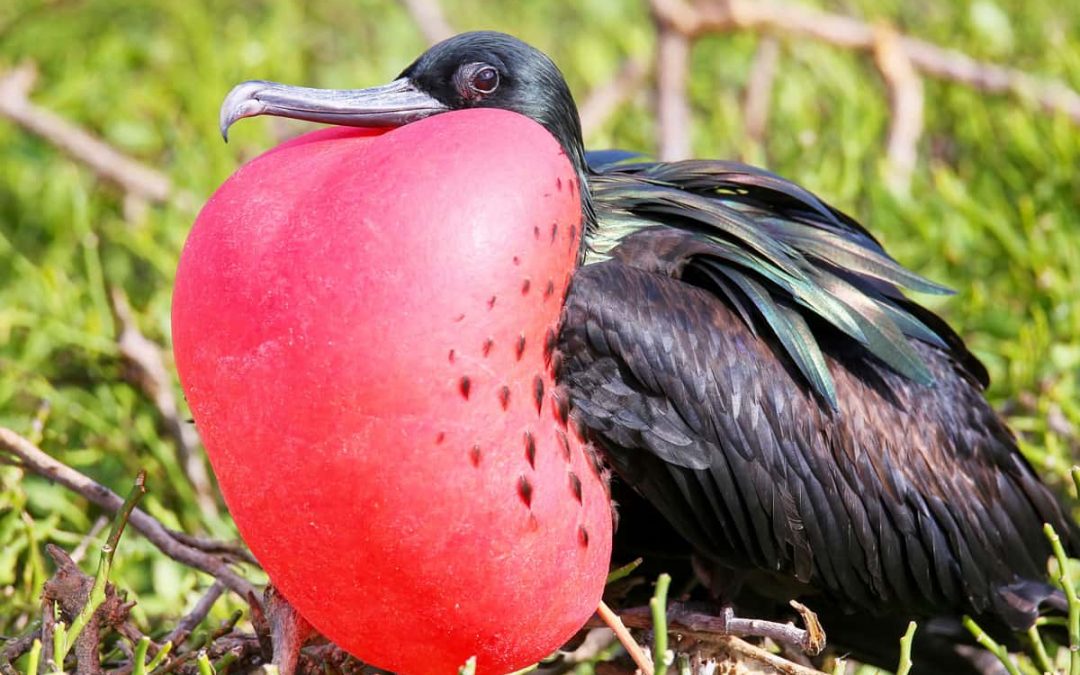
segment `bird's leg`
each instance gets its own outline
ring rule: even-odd
[[[267,586],[264,596],[264,607],[269,626],[273,650],[273,663],[278,669],[280,675],[294,675],[301,648],[316,633],[311,626],[288,602],[273,586]]]

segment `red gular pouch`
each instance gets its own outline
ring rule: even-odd
[[[407,675],[450,674],[475,655],[479,673],[495,675],[524,667],[556,650],[582,626],[598,605],[609,563],[612,518],[605,487],[577,436],[568,428],[549,365],[563,299],[577,261],[582,230],[579,180],[558,142],[540,125],[524,116],[494,108],[440,114],[390,131],[335,128],[314,132],[268,152],[239,169],[208,201],[195,223],[180,260],[173,304],[173,341],[181,381],[225,498],[242,535],[280,593],[322,634],[367,663]]]

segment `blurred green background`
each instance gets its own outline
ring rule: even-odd
[[[198,206],[241,162],[301,128],[263,119],[236,125],[227,146],[217,133],[217,107],[233,83],[254,78],[325,87],[369,86],[390,80],[427,46],[410,15],[395,2],[367,0],[213,2],[208,0],[137,2],[121,0],[7,0],[0,4],[0,73],[30,61],[39,71],[30,99],[165,174],[190,198],[134,209],[122,191],[15,124],[0,118],[0,424],[29,435],[42,401],[52,405],[40,444],[49,453],[123,494],[141,466],[150,473],[144,507],[170,527],[221,537],[235,536],[223,508],[200,508],[177,462],[174,445],[152,402],[125,380],[109,293],[118,287],[129,297],[139,329],[168,349],[171,285],[178,254]],[[741,103],[759,36],[738,33],[704,37],[694,46],[690,87],[695,155],[748,158],[796,181],[862,220],[903,264],[958,291],[952,298],[920,298],[948,319],[990,369],[994,383],[988,395],[1020,434],[1027,457],[1059,492],[1066,494],[1067,469],[1080,455],[1080,126],[1018,101],[927,78],[925,128],[909,197],[895,197],[885,188],[883,158],[889,118],[888,94],[870,57],[803,40],[783,39],[765,143],[747,141]],[[920,38],[1080,87],[1080,2],[1013,0],[847,0],[818,7],[893,26]],[[628,56],[649,62],[657,38],[645,3],[635,0],[512,2],[443,0],[445,16],[456,30],[487,28],[514,33],[548,52],[564,70],[579,101],[611,79]],[[0,635],[16,634],[38,611],[38,595],[50,569],[41,552],[48,541],[73,549],[101,514],[82,500],[13,466],[0,466]],[[129,533],[123,542],[113,577],[139,601],[134,617],[145,627],[175,619],[193,604],[211,580],[164,558],[146,540]],[[587,141],[588,146],[654,150],[650,83],[643,85]],[[241,604],[232,597],[214,610],[218,619]]]

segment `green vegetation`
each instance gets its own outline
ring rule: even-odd
[[[121,493],[141,468],[147,471],[145,509],[168,527],[227,539],[236,535],[223,507],[201,509],[155,406],[124,375],[109,289],[123,289],[143,334],[168,346],[171,289],[176,260],[198,206],[240,163],[302,127],[266,119],[237,125],[227,146],[217,134],[217,107],[232,84],[255,77],[316,86],[365,86],[388,81],[424,48],[423,38],[400,5],[383,0],[329,0],[310,6],[302,0],[133,2],[122,0],[9,0],[0,4],[0,73],[30,59],[40,71],[31,99],[167,175],[191,199],[137,209],[115,188],[47,142],[0,118],[0,424],[37,439],[46,452]],[[1080,449],[1080,127],[1017,101],[926,79],[926,126],[909,198],[894,197],[885,187],[882,157],[889,118],[888,95],[869,57],[817,43],[784,41],[765,144],[756,148],[745,138],[741,100],[758,38],[750,33],[704,37],[694,49],[691,87],[694,151],[701,156],[749,158],[795,180],[862,220],[903,264],[958,291],[956,297],[922,298],[957,329],[993,374],[990,399],[1008,417],[1033,465],[1062,495],[1072,486],[1068,471]],[[1080,86],[1080,3],[1014,0],[903,1],[845,0],[830,9],[892,24],[917,37]],[[580,102],[591,88],[610,80],[626,56],[648,57],[656,38],[645,5],[637,0],[515,3],[445,0],[446,15],[456,29],[495,28],[516,34],[549,52],[564,70]],[[40,615],[39,596],[52,569],[43,556],[45,543],[75,549],[102,513],[61,486],[0,464],[0,635],[18,635]],[[110,574],[138,602],[132,619],[144,628],[174,621],[195,603],[212,580],[166,558],[138,534],[128,533]],[[652,148],[653,126],[648,91],[643,89],[587,140],[590,147]],[[231,594],[217,604],[209,620],[218,623],[243,604]],[[104,532],[90,543],[93,552],[104,542]]]

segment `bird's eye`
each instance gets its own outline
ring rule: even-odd
[[[499,86],[499,73],[493,66],[483,66],[473,73],[469,81],[470,87],[479,93],[488,94],[492,93]]]
[[[500,75],[498,69],[487,63],[471,63],[461,67],[455,75],[455,83],[458,90],[464,98],[471,100],[477,100],[493,93],[498,87],[500,83]]]

